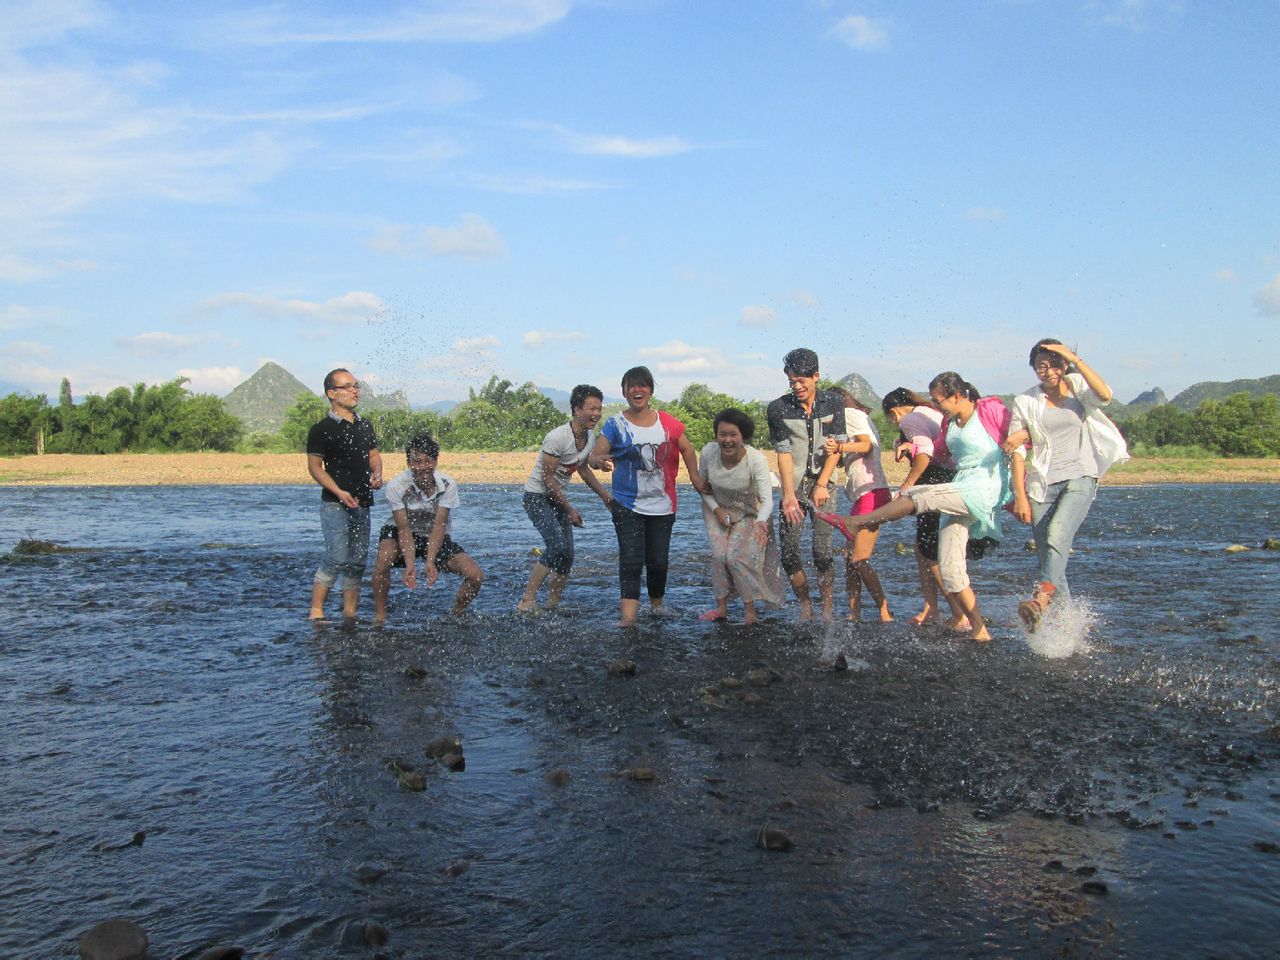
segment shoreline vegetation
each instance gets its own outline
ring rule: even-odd
[[[171,453],[167,454],[53,454],[0,458],[0,486],[310,485],[305,454]],[[1195,483],[1280,483],[1280,458],[1195,459],[1138,457],[1112,470],[1102,479],[1105,486]],[[536,451],[494,452],[444,450],[441,459],[441,471],[463,484],[523,484],[532,470]],[[906,467],[885,454],[883,461],[889,483],[896,486],[906,476]],[[403,468],[403,458],[394,451],[384,453],[388,478]],[[772,469],[777,469],[773,453],[766,451]]]

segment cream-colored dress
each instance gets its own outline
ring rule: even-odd
[[[737,594],[743,599],[781,605],[785,598],[777,543],[772,524],[767,523],[773,508],[772,481],[766,458],[760,451],[748,446],[742,459],[731,468],[724,465],[718,444],[712,442],[705,446],[700,455],[700,471],[712,486],[712,493],[703,496],[702,510],[710,548],[713,585],[717,599]],[[758,544],[753,532],[756,520],[765,521],[768,535],[764,548]],[[716,506],[727,508],[732,522],[729,527],[721,526],[714,513]]]

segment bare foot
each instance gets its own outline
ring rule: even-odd
[[[326,619],[323,609],[311,608],[308,619],[314,621]]]
[[[813,622],[813,612],[811,604],[805,603],[801,605],[799,617],[799,622],[804,623]]]
[[[887,601],[879,605],[879,613],[880,621],[886,623],[895,621],[889,609]]]
[[[954,617],[946,620],[946,627],[954,632],[963,633],[967,633],[973,629],[972,625],[967,617]]]
[[[985,622],[982,622],[972,635],[972,640],[980,642],[986,642],[992,639]]]
[[[537,608],[536,600],[527,600],[522,598],[522,600],[518,602],[515,609],[521,613],[532,613],[536,612]]]
[[[916,626],[921,626],[938,622],[937,612],[927,607],[925,610],[909,619],[909,623]]]

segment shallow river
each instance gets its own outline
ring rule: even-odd
[[[906,625],[918,606],[913,559],[893,550],[912,536],[909,522],[885,529],[876,558],[899,622],[798,627],[793,605],[754,628],[697,623],[710,601],[700,514],[686,487],[675,534],[669,602],[687,615],[618,630],[613,529],[598,502],[583,498],[578,564],[561,614],[528,619],[512,615],[538,539],[513,488],[465,486],[454,533],[489,576],[470,617],[449,617],[454,581],[410,594],[394,583],[389,628],[312,626],[303,618],[319,540],[315,487],[0,488],[0,588],[7,619],[0,637],[0,956],[74,957],[78,935],[101,918],[127,916],[147,929],[155,958],[188,957],[215,943],[240,944],[250,957],[412,957],[456,955],[1275,956],[1280,937],[1280,552],[1225,553],[1223,547],[1280,535],[1275,486],[1104,488],[1078,541],[1071,573],[1080,600],[1033,650],[1014,615],[1035,571],[1022,526],[972,571],[996,640],[986,646]],[[423,751],[443,733],[461,737],[466,770],[450,773]],[[23,536],[91,549],[40,557],[7,555]],[[762,850],[756,836],[763,826],[786,832],[790,850]],[[619,656],[636,661],[634,676],[609,676],[605,665]],[[392,765],[423,774],[425,790],[406,789]]]

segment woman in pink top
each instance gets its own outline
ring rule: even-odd
[[[846,492],[852,505],[850,514],[856,516],[869,513],[890,501],[891,497],[881,463],[881,446],[875,430],[868,416],[870,409],[861,403],[847,390],[840,390],[844,398],[847,439],[842,441],[832,435],[826,439],[826,454],[843,456],[842,464],[846,472]],[[877,608],[880,620],[887,623],[893,620],[881,582],[870,562],[878,537],[879,525],[871,525],[857,530],[845,555],[846,580],[850,611],[847,619],[854,621],[860,620],[862,589],[864,585]]]

